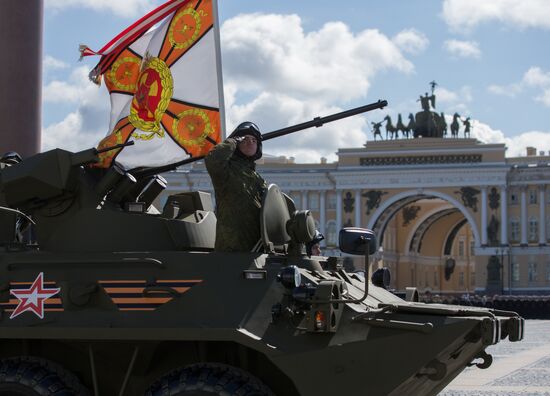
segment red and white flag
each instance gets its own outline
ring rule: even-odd
[[[98,144],[98,150],[133,140],[135,145],[108,151],[100,155],[99,167],[109,167],[115,160],[128,169],[145,166],[160,166],[203,155],[222,139],[224,122],[220,48],[216,0],[170,0],[145,16],[123,31],[98,51],[94,51],[85,46],[81,46],[81,56],[101,55],[101,60],[90,73],[91,80],[99,84],[102,77],[110,93],[111,113],[108,135]],[[150,29],[159,22],[158,28]]]

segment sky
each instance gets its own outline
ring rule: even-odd
[[[474,121],[471,136],[485,143],[506,143],[508,157],[524,155],[526,146],[534,146],[539,151],[550,152],[550,0],[350,0],[343,2],[319,0],[218,0],[227,130],[231,130],[242,121],[253,121],[266,132],[384,99],[390,104],[387,108],[265,142],[264,154],[292,157],[298,162],[318,162],[322,156],[336,162],[338,148],[361,147],[373,139],[371,123],[381,121],[387,113],[395,123],[398,113],[406,120],[409,113],[420,112],[419,96],[431,91],[429,83],[436,80],[436,111],[445,113],[449,120],[455,112]],[[42,150],[60,148],[79,150],[95,146],[108,131],[110,108],[107,90],[90,82],[87,75],[99,59],[89,57],[79,63],[78,45],[85,44],[97,50],[130,24],[163,2],[158,0],[45,0],[43,85]]]

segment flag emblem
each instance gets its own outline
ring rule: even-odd
[[[170,71],[165,62],[158,58],[150,58],[145,61],[143,70],[139,75],[136,92],[133,98],[129,117],[129,121],[139,130],[151,132],[160,132],[160,121],[167,108],[173,92],[173,80]],[[155,134],[140,134],[136,132],[132,136],[139,139],[151,139]],[[157,136],[164,137],[162,132]]]

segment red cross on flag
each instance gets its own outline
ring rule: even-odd
[[[111,111],[109,133],[98,145],[98,150],[133,140],[135,145],[101,153],[98,167],[109,167],[115,160],[127,168],[167,165],[187,158],[205,155],[216,144],[221,140],[223,124],[223,94],[216,0],[171,0],[154,10],[126,29],[97,52],[81,45],[81,56],[101,55],[101,60],[89,75],[93,82],[100,83],[102,76],[110,93]]]

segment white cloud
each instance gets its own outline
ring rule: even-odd
[[[283,93],[296,98],[310,99],[314,97],[328,101],[345,101],[365,97],[368,92],[373,76],[380,71],[390,69],[409,74],[414,68],[411,62],[405,58],[396,44],[377,30],[365,30],[358,33],[352,33],[345,24],[340,22],[331,22],[324,25],[319,30],[307,33],[303,31],[301,18],[297,15],[248,14],[240,15],[225,22],[221,29],[224,71],[227,81],[235,83],[239,91]]]
[[[47,71],[66,69],[70,66],[66,63],[49,55],[46,55],[43,60],[43,64],[44,72],[49,72]]]
[[[44,127],[42,131],[42,149],[47,150],[58,147],[74,151],[88,148],[96,145],[107,132],[109,121],[109,100],[107,91],[104,87],[100,88],[88,80],[89,66],[79,66],[72,71],[67,81],[54,80],[46,85],[43,89],[43,101],[46,103],[75,105],[76,109],[68,114],[63,120]]]
[[[470,114],[469,104],[472,102],[473,98],[470,86],[462,86],[456,91],[449,90],[444,87],[439,86],[435,88],[436,102],[436,107],[440,108],[444,108],[446,113],[449,114],[456,112],[463,114]]]
[[[331,161],[337,161],[335,153],[338,148],[365,144],[367,137],[365,133],[366,127],[366,118],[357,116],[327,124],[320,128],[314,128],[302,131],[283,137],[264,142],[264,153],[278,156],[282,155],[295,158],[297,162],[319,162],[321,156]],[[317,116],[323,116],[342,111],[340,107],[328,106],[317,101],[302,101],[284,94],[264,92],[253,100],[243,105],[233,104],[229,113],[228,130],[232,130],[237,125],[244,120],[258,120],[258,125],[263,133],[272,131],[289,125],[311,120]]]
[[[493,129],[488,125],[477,120],[472,120],[472,128],[471,137],[479,140],[484,143],[503,143],[507,146],[506,156],[511,157],[526,156],[526,148],[530,146],[535,146],[538,151],[543,151],[550,152],[550,132],[534,131],[528,131],[512,137],[505,137],[503,132],[497,129]]]
[[[483,23],[494,21],[502,23],[508,26],[521,29],[530,28],[535,28],[550,29],[550,1],[544,0],[445,0],[443,4],[442,16],[452,31],[459,32],[468,32]]]
[[[226,108],[228,131],[244,120],[256,121],[264,133],[293,124],[310,120],[316,116],[324,116],[340,111],[346,102],[367,97],[372,80],[378,72],[389,70],[405,73],[412,73],[415,66],[403,55],[401,47],[377,30],[366,30],[354,33],[342,22],[330,22],[313,32],[305,32],[302,27],[302,20],[297,15],[247,14],[230,19],[223,24],[221,33],[222,41]],[[331,161],[337,160],[335,153],[338,148],[365,144],[367,137],[367,122],[365,117],[352,117],[322,127],[297,133],[265,143],[264,152],[274,155],[294,156],[297,162],[318,162],[321,155]],[[422,36],[418,32],[416,44],[409,40],[407,48],[420,50],[423,45]]]
[[[539,67],[532,67],[526,71],[521,81],[519,82],[506,85],[492,85],[488,86],[488,91],[494,94],[513,97],[522,92],[527,88],[533,88],[543,91],[533,99],[540,102],[545,106],[550,107],[550,72],[546,72]]]
[[[87,66],[79,66],[70,73],[68,80],[55,80],[48,83],[43,90],[43,98],[44,102],[53,103],[66,103],[89,104],[99,99],[100,89],[88,79],[89,67]]]
[[[45,0],[45,5],[46,9],[59,10],[70,8],[85,8],[97,11],[111,12],[119,16],[126,17],[137,17],[143,15],[158,5],[159,1],[157,0]]]
[[[402,50],[409,53],[413,54],[417,54],[425,50],[429,46],[429,41],[427,37],[422,33],[414,29],[406,29],[403,30],[393,37],[392,41]]]
[[[493,84],[488,86],[488,91],[494,94],[503,96],[514,97],[519,93],[521,92],[522,88],[521,84],[515,83],[514,84],[504,85],[506,86],[497,85]]]
[[[526,156],[526,147],[535,147],[538,153],[540,151],[550,152],[550,131],[546,132],[536,131],[529,131],[531,132],[526,132],[514,137],[505,139],[508,150],[506,154],[508,157],[521,156]]]
[[[448,40],[444,42],[444,47],[451,55],[462,58],[473,58],[477,59],[481,57],[481,51],[477,42],[471,41],[462,41],[452,39],[454,40]]]

